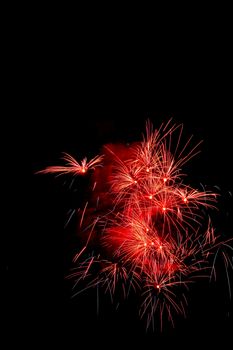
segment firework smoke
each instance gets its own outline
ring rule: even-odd
[[[136,142],[128,146],[113,144],[104,145],[101,154],[88,162],[86,158],[80,162],[68,154],[64,154],[65,166],[50,166],[39,172],[45,174],[50,173],[60,175],[89,176],[89,185],[87,189],[88,200],[76,211],[79,219],[78,232],[80,243],[73,260],[75,265],[68,277],[74,279],[75,295],[94,287],[102,288],[110,293],[111,299],[119,297],[128,298],[132,292],[137,293],[140,301],[139,312],[140,317],[145,318],[147,328],[159,321],[161,329],[164,318],[174,323],[174,313],[185,315],[187,305],[186,294],[189,284],[201,277],[215,276],[214,263],[217,251],[221,250],[227,266],[232,264],[224,248],[230,247],[228,242],[223,242],[213,229],[207,210],[215,208],[217,194],[209,191],[195,189],[185,183],[186,178],[182,171],[183,165],[199,153],[199,144],[191,147],[191,138],[181,146],[182,125],[172,125],[170,121],[155,131],[149,121],[146,126],[146,132],[141,142]]]

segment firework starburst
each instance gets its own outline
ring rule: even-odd
[[[172,125],[170,121],[155,131],[149,121],[146,126],[146,132],[141,142],[135,142],[129,146],[108,144],[104,146],[101,155],[95,157],[88,162],[86,157],[80,162],[65,152],[63,159],[67,162],[62,166],[49,166],[39,173],[70,174],[83,177],[90,170],[91,190],[87,188],[90,198],[78,211],[80,219],[78,230],[80,245],[74,258],[75,265],[68,277],[75,280],[74,296],[90,288],[101,287],[110,294],[112,301],[121,294],[124,298],[129,297],[132,290],[138,294],[140,316],[146,319],[147,326],[156,324],[158,314],[161,326],[164,316],[174,324],[174,313],[184,314],[187,306],[186,293],[190,284],[199,278],[214,275],[214,264],[217,253],[224,247],[223,255],[226,267],[232,265],[225,248],[232,249],[229,242],[221,241],[221,237],[216,235],[207,211],[216,208],[217,194],[203,189],[199,190],[185,183],[187,179],[182,170],[183,165],[199,153],[199,144],[192,146],[190,139],[181,146],[183,125]]]

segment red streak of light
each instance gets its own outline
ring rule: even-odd
[[[84,208],[81,218],[80,222],[80,226],[81,228],[82,224],[85,213],[88,203],[88,201],[87,201]]]

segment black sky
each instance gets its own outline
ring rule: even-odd
[[[127,303],[116,312],[107,298],[103,297],[98,319],[96,315],[95,295],[84,295],[71,300],[71,283],[63,281],[75,249],[72,225],[64,230],[67,212],[77,199],[67,194],[67,186],[61,181],[50,176],[35,175],[36,171],[57,163],[63,151],[78,157],[95,156],[105,142],[129,142],[140,139],[148,117],[157,128],[164,121],[173,118],[174,123],[184,123],[184,138],[194,135],[194,142],[202,140],[201,153],[186,167],[191,185],[201,184],[220,187],[219,210],[212,216],[216,229],[226,237],[233,236],[232,165],[232,80],[231,17],[231,10],[210,4],[207,8],[177,9],[180,15],[164,11],[162,20],[159,24],[160,13],[152,11],[153,20],[149,18],[149,12],[145,13],[146,33],[142,33],[144,28],[143,21],[131,11],[126,13],[120,9],[121,14],[125,15],[126,30],[123,25],[121,16],[105,7],[96,12],[88,2],[88,11],[76,10],[71,20],[71,11],[66,17],[63,4],[59,12],[59,6],[35,8],[28,6],[11,7],[3,27],[3,59],[2,71],[6,78],[3,82],[1,126],[1,139],[3,143],[1,155],[2,173],[7,177],[1,183],[3,215],[1,239],[2,279],[0,310],[1,332],[6,335],[6,344],[13,340],[13,348],[19,347],[20,340],[31,349],[39,348],[90,349],[134,348],[163,349],[170,345],[174,348],[215,348],[217,340],[223,349],[230,347],[228,340],[232,341],[232,302],[228,299],[226,280],[221,271],[217,285],[196,284],[190,292],[187,319],[176,319],[176,328],[165,330],[163,334],[146,333],[134,307],[134,301]],[[154,110],[158,112],[141,112],[141,110]]]

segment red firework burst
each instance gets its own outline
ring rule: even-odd
[[[191,138],[181,147],[182,125],[171,125],[171,121],[154,131],[150,121],[146,126],[146,133],[141,142],[134,143],[129,146],[110,144],[103,147],[102,156],[97,156],[88,162],[86,158],[79,163],[71,156],[67,154],[62,158],[67,162],[62,166],[50,166],[39,173],[71,174],[76,176],[90,175],[91,187],[89,200],[78,210],[79,218],[78,232],[82,243],[73,260],[76,265],[68,277],[75,280],[75,289],[83,281],[85,285],[76,291],[74,295],[93,287],[101,287],[110,293],[112,300],[120,294],[126,299],[132,290],[139,294],[141,302],[139,309],[140,316],[146,318],[147,326],[154,325],[158,315],[161,326],[165,316],[173,325],[173,313],[184,314],[187,303],[185,293],[189,284],[199,277],[207,277],[215,274],[214,265],[216,254],[221,247],[226,267],[232,264],[224,249],[231,246],[216,236],[205,210],[215,208],[217,194],[209,191],[195,189],[184,183],[184,175],[181,170],[183,165],[198,153],[200,143],[193,147],[191,145]]]

